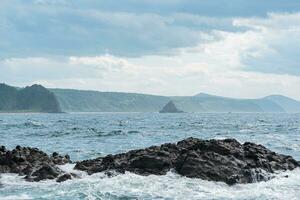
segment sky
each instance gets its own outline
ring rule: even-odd
[[[20,87],[38,83],[50,88],[67,88],[106,91],[133,92],[163,95],[194,95],[198,93],[204,93],[237,98],[256,98],[274,94],[287,95],[300,101],[300,0],[294,0],[186,0],[25,0],[0,0],[0,82]]]

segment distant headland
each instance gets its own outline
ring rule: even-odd
[[[45,112],[49,113],[72,112],[160,112],[190,112],[204,112],[227,113],[245,112],[250,113],[300,113],[300,102],[288,97],[280,95],[273,95],[262,98],[254,99],[237,99],[211,95],[202,93],[192,96],[160,96],[156,95],[132,93],[114,92],[106,92],[66,89],[48,89],[40,85],[34,85],[23,88],[14,87],[4,84],[0,84],[0,112]]]
[[[24,112],[33,112],[54,113],[58,113],[62,112],[59,103],[56,98],[55,94],[51,92],[43,86],[39,85],[33,85],[29,87],[22,88],[22,89],[6,85],[7,84],[0,84],[0,112],[19,112],[17,113]]]

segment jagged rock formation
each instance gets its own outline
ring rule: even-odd
[[[40,112],[57,113],[61,112],[60,106],[54,94],[42,86],[40,85],[33,85],[29,87],[23,89],[19,89],[4,84],[0,84],[0,112]]]
[[[214,140],[202,140],[194,138],[189,138],[174,144],[164,144],[160,146],[154,146],[144,149],[130,151],[126,153],[114,155],[109,155],[105,157],[100,157],[96,159],[83,161],[76,164],[75,169],[82,170],[90,174],[106,171],[114,170],[120,173],[128,171],[142,175],[149,175],[151,174],[162,175],[166,174],[169,170],[173,169],[180,174],[192,178],[200,178],[205,180],[225,182],[230,185],[238,183],[250,183],[269,180],[272,176],[269,176],[274,172],[282,170],[292,170],[300,166],[300,163],[295,160],[290,156],[281,155],[271,151],[263,146],[248,142],[241,145],[236,139]]]
[[[268,149],[263,146],[248,142],[241,144],[234,139],[216,140],[202,140],[194,138],[188,138],[175,144],[169,143],[158,146],[154,146],[143,149],[128,151],[130,152],[114,155],[109,155],[90,160],[81,161],[76,163],[75,169],[87,172],[89,174],[100,172],[105,172],[109,177],[127,171],[142,175],[148,175],[152,174],[159,175],[164,175],[173,168],[180,175],[192,178],[199,178],[211,181],[220,181],[231,185],[239,183],[250,183],[262,181],[266,181],[272,178],[274,173],[287,170],[292,170],[300,166],[300,162],[296,161],[290,156],[278,154]],[[16,173],[20,175],[25,175],[26,181],[38,181],[48,179],[55,179],[58,183],[78,176],[66,173],[56,166],[71,162],[69,156],[62,156],[55,152],[50,156],[43,152],[35,148],[23,147],[18,146],[12,151],[7,150],[2,146],[0,149],[0,173]]]
[[[158,112],[163,113],[183,113],[183,111],[179,110],[175,105],[173,101],[170,101],[162,108],[163,109]]]
[[[15,173],[25,177],[26,181],[39,181],[47,179],[54,179],[58,178],[58,182],[67,176],[57,165],[61,165],[72,162],[71,161],[68,155],[63,156],[58,154],[59,153],[54,153],[50,156],[36,148],[22,147],[18,146],[11,151],[7,150],[4,146],[0,146],[0,173]]]

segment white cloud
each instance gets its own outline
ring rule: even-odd
[[[49,87],[59,87],[100,90],[107,91],[137,92],[168,95],[191,95],[201,92],[205,92],[219,95],[249,98],[259,97],[271,94],[282,94],[300,99],[299,87],[300,83],[300,67],[294,63],[300,63],[299,50],[300,42],[299,13],[293,14],[270,14],[268,18],[235,19],[233,25],[240,27],[248,27],[246,31],[235,32],[214,30],[211,37],[219,39],[208,40],[193,47],[177,48],[172,55],[148,55],[132,58],[120,57],[107,54],[100,56],[76,56],[57,58],[11,58],[0,61],[0,76],[2,80],[11,84],[22,85],[33,83],[41,83]]]
[[[233,22],[237,26],[245,26],[252,29],[240,35],[251,42],[244,51],[241,52],[241,61],[245,69],[253,71],[258,71],[268,73],[300,75],[300,56],[299,58],[300,50],[299,48],[300,44],[300,13],[288,14],[273,14],[268,15],[269,17],[265,19],[238,19]],[[247,33],[252,33],[252,37],[247,37]]]
[[[117,71],[128,68],[130,67],[130,63],[128,63],[128,61],[124,59],[112,56],[108,54],[103,56],[89,57],[77,57],[73,56],[68,59],[68,63],[71,65],[76,66],[85,66],[89,68],[90,70],[94,70],[113,71]]]

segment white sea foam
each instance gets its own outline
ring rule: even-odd
[[[18,176],[10,174],[3,174],[0,180],[4,187],[0,191],[0,199],[93,199],[185,199],[275,199],[284,199],[295,200],[300,198],[300,170],[298,169],[293,171],[285,172],[278,174],[277,177],[267,182],[263,182],[251,184],[242,184],[233,186],[229,186],[223,183],[211,182],[198,179],[192,179],[183,177],[171,172],[164,176],[142,176],[130,173],[109,178],[102,173],[98,173],[90,176],[83,174],[81,179],[76,179],[64,182],[60,184],[53,181],[43,181],[39,183],[30,183],[23,180]],[[70,167],[72,165],[65,165],[63,169],[71,169],[70,171],[74,172]]]
[[[12,195],[4,197],[1,197],[1,200],[28,200],[33,199],[31,197],[25,194],[21,195]]]

